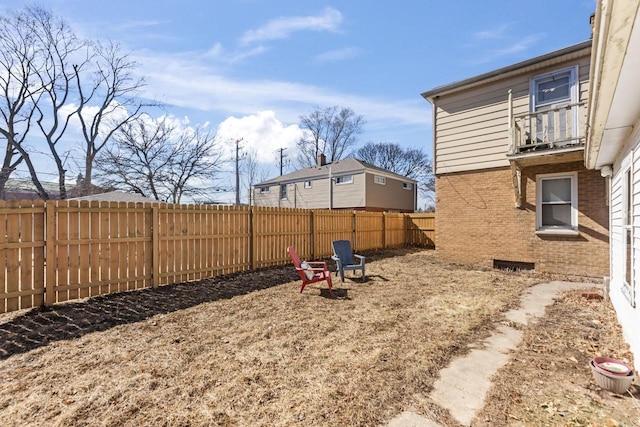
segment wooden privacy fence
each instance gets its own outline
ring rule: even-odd
[[[331,241],[339,239],[351,240],[355,251],[407,245],[435,246],[435,214],[405,214],[253,207],[184,205],[75,201],[0,201],[0,219],[4,232],[0,242],[0,313],[105,294],[201,279],[218,275],[287,263],[286,247],[293,244],[301,256],[307,258],[323,258],[332,254]]]

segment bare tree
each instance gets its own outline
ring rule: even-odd
[[[388,170],[397,174],[417,180],[420,193],[425,197],[431,198],[435,189],[435,179],[433,173],[432,164],[428,156],[421,149],[408,148],[404,149],[399,144],[386,142],[380,143],[373,143],[369,142],[357,150],[352,154],[358,159],[378,167]]]
[[[107,144],[116,132],[136,119],[141,113],[142,107],[154,105],[150,103],[144,105],[137,96],[144,85],[144,80],[135,77],[133,72],[137,64],[129,59],[128,55],[124,54],[118,44],[109,42],[105,44],[97,43],[93,46],[94,54],[92,61],[96,68],[91,81],[85,81],[86,73],[81,73],[80,66],[74,65],[78,98],[78,106],[75,112],[80,120],[84,142],[85,154],[84,175],[81,185],[87,192],[92,185],[93,166],[97,155]]]
[[[4,141],[5,150],[0,171],[0,198],[5,198],[5,186],[11,174],[24,159],[18,147],[26,140],[30,130],[35,109],[34,105],[41,93],[40,87],[37,83],[37,68],[39,63],[37,59],[40,53],[34,36],[29,28],[30,16],[25,12],[14,12],[7,16],[0,16],[0,113],[2,120],[0,124],[0,135]]]
[[[42,89],[41,98],[34,105],[36,109],[36,123],[47,143],[58,172],[59,194],[60,199],[67,199],[66,182],[66,161],[70,152],[59,150],[60,142],[63,138],[74,112],[63,114],[64,108],[70,106],[70,99],[73,95],[73,84],[77,79],[76,73],[82,73],[91,58],[88,43],[78,39],[63,20],[54,16],[45,9],[34,7],[26,9],[31,19],[32,26],[31,31],[41,49],[41,55],[39,59],[42,64],[37,73]],[[32,172],[32,180],[38,189],[42,188],[38,177],[28,156],[24,154],[27,165]],[[49,198],[47,194],[40,194],[43,199]],[[73,61],[76,65],[72,67]]]
[[[198,196],[204,194],[210,187],[211,182],[222,165],[222,152],[218,147],[215,136],[201,129],[187,128],[182,130],[171,124],[165,119],[154,120],[145,114],[134,121],[125,122],[114,135],[114,143],[105,148],[96,160],[96,167],[99,172],[98,178],[106,187],[123,188],[157,200],[179,204],[184,196]]]
[[[269,171],[259,162],[257,150],[253,149],[247,152],[244,157],[242,166],[243,180],[243,186],[249,195],[248,205],[253,205],[253,197],[252,188],[257,183],[267,180]]]
[[[334,107],[323,108],[316,107],[311,113],[300,117],[301,127],[304,131],[304,136],[297,142],[298,152],[298,161],[302,167],[315,165],[319,154],[325,154],[329,162],[340,160],[357,142],[357,135],[362,132],[365,121],[363,117],[355,114],[352,109]]]
[[[114,43],[90,43],[78,39],[62,19],[39,7],[29,7],[0,18],[0,111],[2,118],[0,125],[0,140],[5,143],[5,154],[0,171],[0,198],[5,196],[5,184],[14,170],[22,164],[28,169],[39,196],[44,199],[50,198],[41,183],[31,157],[33,150],[27,137],[35,124],[48,144],[49,152],[58,172],[60,197],[66,198],[66,178],[69,147],[61,148],[71,118],[76,115],[82,127],[85,150],[83,186],[88,189],[91,184],[93,163],[98,152],[108,143],[114,132],[139,115],[143,105],[136,97],[144,82],[132,75],[135,65]]]

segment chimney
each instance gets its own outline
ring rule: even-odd
[[[322,166],[326,165],[326,156],[322,153],[320,153],[317,157],[317,166]]]

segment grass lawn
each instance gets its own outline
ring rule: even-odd
[[[428,394],[440,371],[456,356],[466,353],[469,345],[485,337],[506,310],[517,306],[524,289],[549,278],[531,274],[469,268],[440,261],[433,251],[389,250],[367,257],[368,281],[350,278],[343,284],[334,276],[334,297],[329,299],[325,283],[309,285],[301,295],[294,268],[286,266],[157,289],[95,298],[81,303],[60,305],[50,310],[0,316],[0,426],[49,425],[116,425],[333,426],[382,426],[401,411],[410,409],[455,426],[447,412],[430,401]],[[506,411],[498,402],[513,405],[514,391],[506,384],[492,391],[493,403],[486,408],[478,424],[506,425],[524,419],[526,396],[518,396],[523,412],[513,412],[512,418],[496,416]],[[624,349],[619,331],[600,319],[600,341],[608,334],[623,353]],[[587,362],[594,355],[586,352],[580,361],[589,386]],[[633,416],[633,398],[627,398],[628,407],[620,409]],[[592,420],[616,418],[607,412]]]

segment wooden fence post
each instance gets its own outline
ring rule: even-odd
[[[314,254],[315,242],[315,226],[314,222],[315,220],[314,211],[312,210],[311,209],[309,217],[310,221],[310,259],[314,259],[315,258]]]
[[[387,222],[386,218],[387,218],[386,212],[383,212],[382,215],[382,247],[385,248],[386,248],[386,225],[387,227],[386,220]]]
[[[46,273],[45,300],[45,306],[52,306],[56,301],[57,257],[57,248],[56,217],[57,213],[56,206],[56,201],[50,201],[46,201],[45,210],[46,235],[45,239],[46,251],[46,259],[45,263]]]
[[[159,231],[160,227],[159,218],[159,207],[157,203],[152,206],[152,275],[152,287],[157,288],[159,284],[159,253],[160,249],[159,238]]]
[[[352,237],[351,239],[354,250],[355,250],[359,249],[356,246],[357,238],[357,234],[356,230],[357,224],[356,212],[355,209],[352,213]]]
[[[254,209],[252,206],[249,211],[249,247],[250,265],[252,270],[256,270],[256,255],[255,253],[256,249],[256,245],[255,240],[256,238],[254,230],[255,230],[254,225],[255,218],[254,213]]]
[[[405,231],[404,236],[404,246],[410,244],[410,237],[411,233],[410,226],[410,218],[407,213],[403,214],[404,220],[404,227]]]

